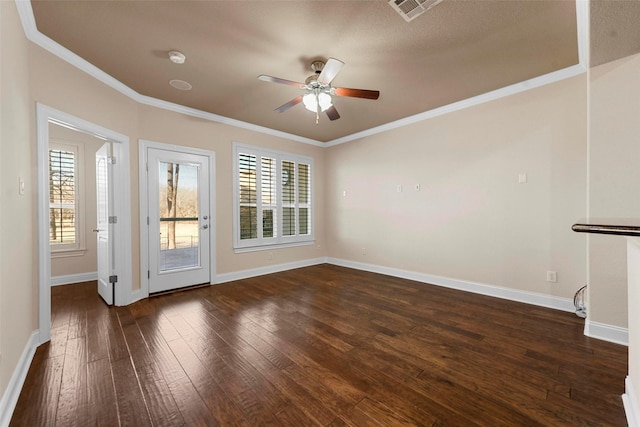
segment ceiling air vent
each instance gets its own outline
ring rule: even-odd
[[[408,23],[420,15],[443,1],[444,0],[389,0],[389,3]]]

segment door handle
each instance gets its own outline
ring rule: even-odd
[[[92,231],[97,233],[105,230],[97,229],[93,229]]]

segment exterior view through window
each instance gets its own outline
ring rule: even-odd
[[[53,249],[72,248],[76,246],[78,233],[77,226],[77,173],[78,149],[73,146],[54,146],[49,151],[49,213],[50,243]]]

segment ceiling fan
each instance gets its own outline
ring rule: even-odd
[[[336,76],[345,63],[335,58],[329,58],[326,63],[322,61],[312,61],[311,68],[315,73],[306,79],[304,83],[301,83],[266,75],[261,75],[257,78],[263,81],[295,86],[307,93],[297,97],[275,109],[275,111],[281,113],[302,102],[306,108],[311,111],[316,113],[316,124],[318,124],[320,112],[325,112],[330,120],[338,120],[340,116],[332,102],[332,96],[337,96],[361,98],[374,100],[379,98],[380,91],[360,89],[331,87],[331,82]]]

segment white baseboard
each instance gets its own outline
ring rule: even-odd
[[[215,278],[215,284],[217,284],[259,276],[299,268],[326,263],[327,263],[327,258],[322,257],[318,258],[269,266],[252,269],[238,271],[229,273],[217,274]]]
[[[640,427],[640,404],[638,399],[639,397],[635,393],[630,377],[627,376],[625,383],[625,394],[622,395],[627,421],[629,427]]]
[[[21,391],[36,350],[40,340],[38,331],[34,331],[29,338],[24,349],[12,376],[0,401],[0,427],[7,427],[10,422]]]
[[[51,277],[51,281],[50,282],[51,286],[54,286],[70,284],[98,280],[97,272],[90,272],[86,273],[83,273]]]
[[[381,266],[333,258],[329,258],[327,262],[337,265],[407,279],[429,284],[495,297],[564,311],[571,312],[575,311],[572,299],[553,296],[511,289],[485,284],[416,272]]]
[[[628,329],[616,326],[596,322],[587,320],[585,322],[584,334],[590,337],[623,345],[628,346]]]

